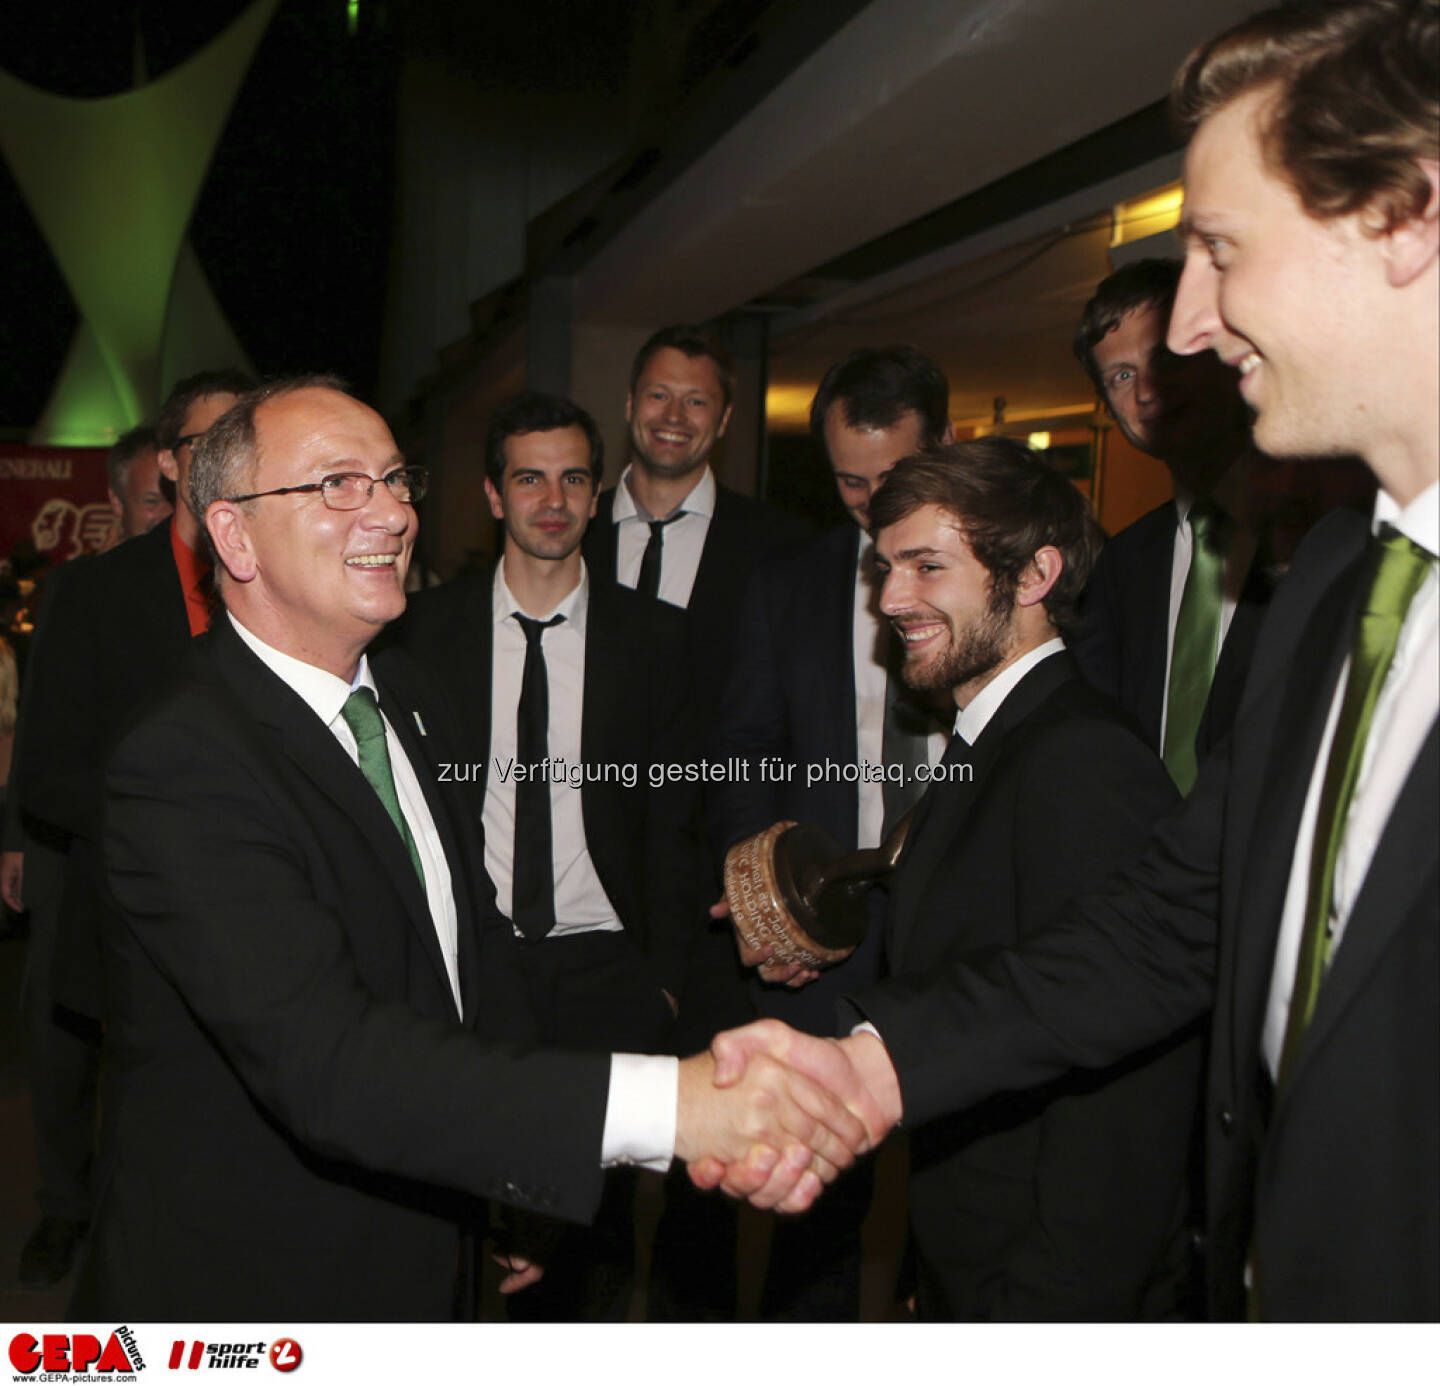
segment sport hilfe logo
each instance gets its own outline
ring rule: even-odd
[[[300,1365],[304,1354],[297,1340],[283,1336],[268,1344],[263,1340],[241,1343],[207,1343],[201,1340],[173,1340],[167,1366],[172,1370],[255,1368],[266,1358],[277,1371],[290,1372]]]

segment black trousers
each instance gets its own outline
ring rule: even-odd
[[[592,932],[516,945],[515,956],[544,1045],[601,1052],[668,1053],[673,1043],[673,1015],[646,958],[630,936],[623,932]],[[517,1231],[516,1249],[526,1251],[526,1237],[533,1237],[546,1274],[538,1283],[508,1298],[507,1309],[511,1321],[622,1321],[626,1318],[635,1275],[634,1218],[636,1171],[622,1168],[609,1171],[597,1216],[589,1227],[551,1225],[548,1230],[536,1229],[529,1218],[509,1219]]]

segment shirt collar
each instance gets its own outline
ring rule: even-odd
[[[1374,511],[1373,528],[1377,533],[1382,524],[1390,524],[1432,556],[1440,555],[1440,482],[1434,482],[1403,508],[1382,489],[1377,492]]]
[[[1031,670],[1045,659],[1065,649],[1063,638],[1056,636],[1031,650],[992,679],[956,717],[954,730],[972,747],[1010,693]]]
[[[1233,463],[1220,477],[1211,491],[1210,498],[1225,515],[1245,529],[1251,505],[1247,492],[1247,469],[1250,453]],[[1174,490],[1177,528],[1182,531],[1186,528],[1190,512],[1198,498],[1196,494],[1177,481]]]
[[[682,501],[675,513],[692,513],[709,518],[713,517],[717,494],[717,486],[712,469],[706,463],[696,484]],[[624,469],[617,487],[611,518],[616,524],[635,517],[647,523],[655,519],[638,504],[629,486],[629,479],[634,467],[633,462]]]
[[[324,670],[279,651],[248,630],[233,614],[226,612],[238,636],[265,665],[303,700],[327,727],[336,720],[351,692],[360,687],[370,688],[378,696],[378,690],[368,663],[368,657],[362,653],[354,680],[350,683]]]
[[[538,619],[547,620],[557,614],[564,616],[564,622],[582,636],[585,632],[586,615],[588,608],[588,570],[582,558],[580,570],[580,582],[553,609]],[[508,621],[517,630],[520,624],[513,617],[520,607],[505,579],[504,558],[503,553],[496,565],[492,587],[492,616],[496,625]]]

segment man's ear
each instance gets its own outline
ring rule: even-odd
[[[721,418],[717,431],[717,439],[725,435],[731,416],[733,405],[727,405]]]
[[[117,520],[123,519],[123,501],[113,488],[107,488],[108,507]]]
[[[238,582],[249,582],[255,577],[258,567],[242,508],[234,502],[219,500],[209,506],[205,515],[205,525],[219,561],[231,578]]]
[[[1047,545],[1037,550],[1031,562],[1021,574],[1016,591],[1016,602],[1019,607],[1031,607],[1041,603],[1051,590],[1063,570],[1063,559],[1057,547]]]
[[[488,476],[484,481],[484,487],[493,517],[499,521],[504,521],[504,507],[500,493]]]
[[[1418,160],[1419,166],[1429,181],[1429,196],[1425,207],[1420,213],[1398,222],[1381,232],[1381,247],[1386,260],[1388,281],[1392,287],[1403,287],[1413,282],[1429,269],[1440,254],[1440,160]]]
[[[160,470],[165,478],[178,485],[178,463],[171,449],[162,449],[157,452],[157,457]]]

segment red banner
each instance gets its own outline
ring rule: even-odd
[[[52,564],[105,547],[118,524],[108,505],[105,461],[108,449],[39,447],[0,443],[0,558],[8,557],[22,540],[29,539],[38,553]]]

